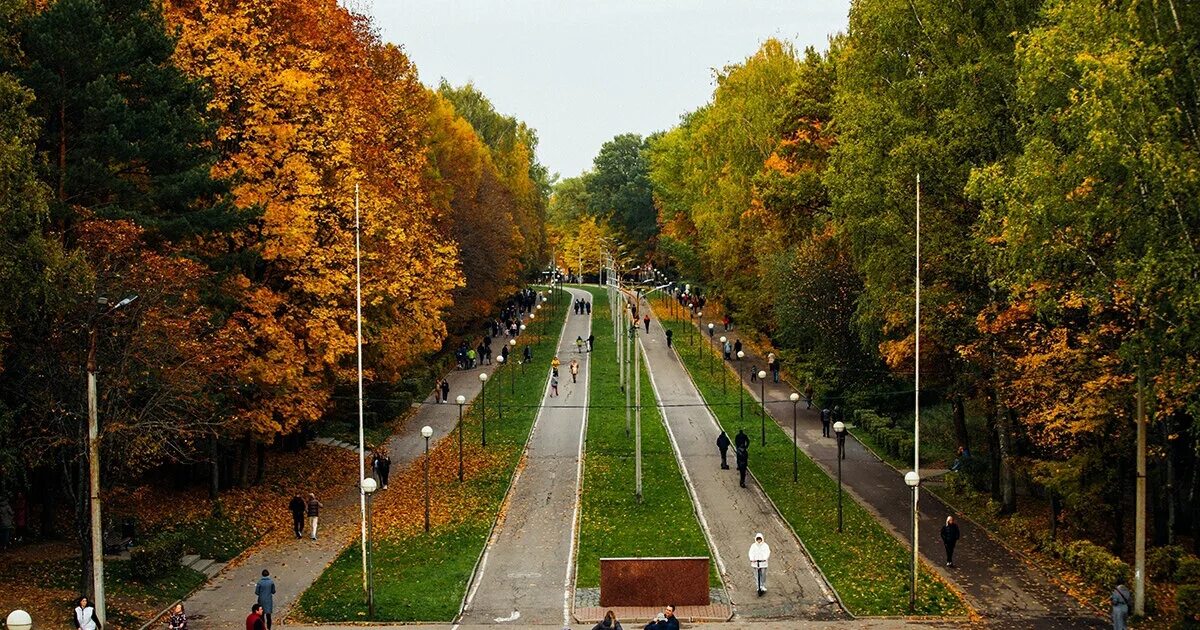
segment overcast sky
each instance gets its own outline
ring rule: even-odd
[[[435,86],[442,77],[457,85],[470,81],[484,92],[500,112],[515,116],[538,130],[538,159],[552,171],[568,177],[589,169],[601,144],[615,135],[633,131],[644,135],[676,125],[680,115],[709,101],[713,88],[713,69],[741,61],[754,52],[766,37],[791,40],[799,49],[811,45],[825,50],[829,36],[847,26],[848,0],[351,0],[347,4],[371,12],[385,40],[402,45],[418,68],[423,83]]]

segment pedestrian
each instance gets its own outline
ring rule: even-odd
[[[586,314],[590,315],[592,311],[592,306],[590,301],[586,301],[588,302],[585,302],[585,306]]]
[[[246,630],[267,630],[264,622],[262,611],[262,605],[255,603],[252,607],[251,612],[246,619]]]
[[[379,478],[379,482],[383,490],[388,489],[388,485],[390,474],[390,457],[387,451],[381,451],[378,456],[378,467],[377,471]]]
[[[733,356],[740,358],[738,355],[743,351],[743,345],[740,339],[739,339],[734,342]]]
[[[572,384],[577,383],[577,377],[579,370],[579,364],[578,360],[573,358],[569,366],[569,370],[572,378]]]
[[[832,412],[827,408],[823,408],[820,412],[820,418],[822,425],[822,437],[830,437],[830,428]]]
[[[650,326],[650,317],[648,313],[643,315],[643,320],[645,331],[648,335]]]
[[[806,383],[805,390],[804,394],[806,403],[806,409],[812,409],[813,391],[813,386],[811,381]]]
[[[727,452],[731,444],[731,442],[726,432],[723,429],[715,442],[719,450],[721,458],[721,469],[729,470],[727,462]]]
[[[552,374],[550,383],[551,389],[551,397],[558,397],[558,387],[559,381],[557,371]]]
[[[272,624],[273,602],[273,597],[276,592],[276,587],[267,569],[263,569],[261,575],[262,575],[255,587],[255,593],[257,597],[257,603],[261,608],[267,630],[271,630]]]
[[[94,608],[90,603],[86,596],[81,596],[77,601],[74,610],[74,624],[78,630],[99,630],[102,626]]]
[[[533,358],[531,347],[527,343],[523,349],[523,361],[526,363],[531,362]]]
[[[753,383],[757,382],[757,374],[758,370],[756,365],[752,365],[750,369],[750,382]]]
[[[501,356],[506,363],[508,361],[509,353],[509,348],[508,344],[502,345]]]
[[[587,341],[588,353],[593,351],[595,336],[594,338],[594,334],[589,334]]]
[[[774,383],[779,383],[780,361],[773,352],[768,354],[768,363],[769,371],[771,372]]]
[[[947,516],[945,524],[941,529],[940,536],[945,547],[946,557],[946,566],[953,568],[954,564],[953,557],[956,544],[960,537],[960,529],[952,516]]]
[[[622,627],[620,623],[617,619],[614,611],[609,609],[602,620],[593,626],[592,630],[622,630]]]
[[[723,353],[725,361],[730,361],[732,353],[732,344],[727,338],[723,345]]]
[[[490,359],[488,356],[488,351],[487,346],[481,343],[476,350],[477,355],[480,361],[480,365],[490,364]]]
[[[750,440],[748,436],[744,431],[744,429],[739,429],[738,433],[734,439],[734,446],[737,448],[748,448],[750,444]]]
[[[467,358],[468,366],[472,369],[476,367],[476,363],[477,355],[475,349],[467,349]]]
[[[182,602],[178,602],[172,609],[168,617],[167,622],[168,630],[188,630],[187,616],[186,616]]]
[[[739,483],[740,487],[745,488],[745,480],[748,467],[748,446],[736,446],[735,453],[736,465],[739,472]]]
[[[724,315],[722,320],[725,332],[729,332],[731,323],[731,318],[727,314]]]
[[[675,615],[675,606],[672,604],[666,606],[663,612],[658,614],[655,619],[650,621],[642,630],[679,630],[679,622]]]
[[[1114,630],[1126,630],[1128,617],[1132,599],[1132,595],[1122,578],[1118,578],[1116,586],[1110,596],[1112,607],[1112,621]]]
[[[316,540],[318,527],[319,514],[322,503],[317,499],[313,493],[309,493],[307,504],[307,514],[310,520],[311,532],[311,536],[312,540]]]
[[[672,346],[673,331],[671,329],[667,329],[665,334],[666,336],[666,343],[668,348],[671,348]]]
[[[763,596],[766,592],[766,575],[770,553],[770,549],[767,543],[764,543],[763,533],[756,533],[755,537],[755,541],[750,547],[748,554],[752,567],[755,572],[757,591],[758,596]]]
[[[441,394],[441,402],[447,404],[450,390],[450,386],[448,380],[444,378],[441,382],[440,388]]]
[[[583,351],[584,340],[581,336],[577,336],[575,343],[577,350],[577,354],[581,354]]]
[[[297,493],[289,503],[289,510],[292,515],[294,532],[297,539],[301,538],[303,535],[307,505],[304,499]]]
[[[552,359],[551,364],[552,370],[552,374],[557,375],[558,373],[558,369],[561,363],[558,357],[554,356]]]

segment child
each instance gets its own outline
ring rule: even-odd
[[[558,377],[557,373],[552,375],[550,385],[551,383],[551,397],[558,397]]]

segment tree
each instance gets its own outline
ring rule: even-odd
[[[646,154],[647,142],[638,134],[620,134],[604,144],[594,160],[593,171],[586,177],[587,207],[589,214],[607,222],[624,242],[632,245],[637,258],[644,258],[653,250],[655,238],[658,232],[657,215],[654,207]]]

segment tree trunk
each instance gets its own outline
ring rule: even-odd
[[[1009,408],[998,415],[1001,420],[1000,433],[1001,478],[1001,514],[1012,514],[1017,510],[1016,476],[1013,463],[1013,448],[1012,444],[1013,432],[1012,428],[1015,423],[1015,411]]]
[[[210,501],[217,501],[219,497],[220,463],[219,439],[215,435],[210,438],[210,472],[209,495]]]
[[[952,400],[952,417],[957,441],[959,446],[968,452],[970,451],[969,436],[965,419],[965,402],[962,395],[955,395]]]
[[[986,423],[987,427],[989,454],[989,470],[990,476],[989,487],[990,495],[993,500],[998,501],[1002,500],[1001,483],[1001,469],[1002,465],[1001,454],[1000,424],[997,420],[997,406],[996,401],[997,397],[994,391],[989,391],[987,397]]]
[[[254,485],[258,485],[262,484],[265,476],[266,456],[267,448],[265,443],[259,442],[256,446],[257,453],[256,454],[257,464]]]
[[[239,487],[243,488],[248,487],[249,483],[250,453],[252,442],[251,436],[247,434],[242,443],[239,454]]]

